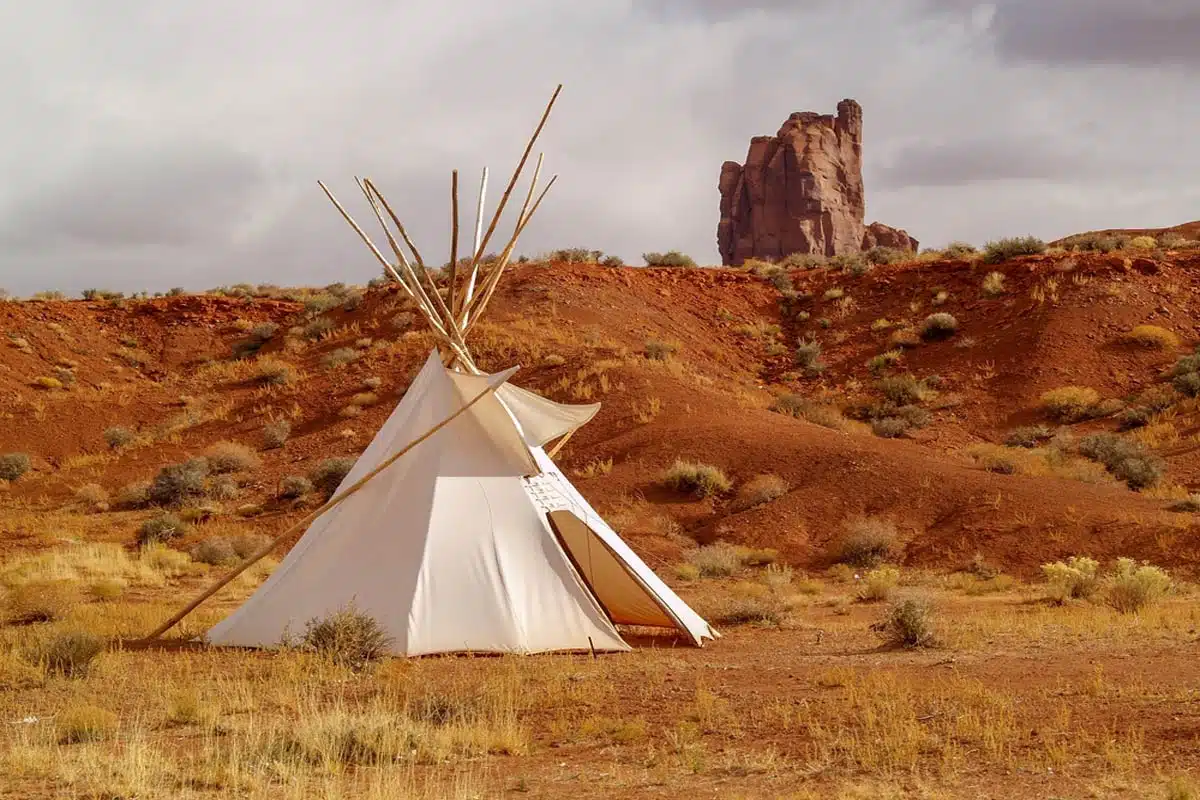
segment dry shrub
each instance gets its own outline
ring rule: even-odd
[[[1079,421],[1088,417],[1100,400],[1100,394],[1090,387],[1068,386],[1046,391],[1040,398],[1042,407],[1054,418],[1060,421],[1070,423]]]
[[[700,498],[723,493],[730,490],[733,484],[720,468],[715,466],[681,459],[677,459],[660,477],[664,485],[677,491],[688,492]]]
[[[291,424],[286,420],[279,420],[266,424],[263,428],[263,440],[265,449],[276,449],[282,447],[286,442],[290,436],[291,430]]]
[[[959,323],[953,315],[945,312],[939,312],[930,315],[923,321],[920,331],[921,338],[928,340],[939,340],[949,338],[957,331]]]
[[[930,647],[936,645],[936,638],[932,608],[927,602],[914,598],[908,598],[890,607],[884,619],[872,627],[883,639],[887,645],[912,649]]]
[[[256,363],[252,378],[254,382],[262,385],[273,386],[289,385],[296,382],[299,378],[299,371],[294,365],[274,357],[269,356],[259,358]]]
[[[1172,582],[1169,575],[1158,567],[1144,563],[1140,565],[1130,558],[1119,558],[1111,575],[1104,580],[1105,602],[1120,613],[1135,613],[1157,602],[1171,590]]]
[[[355,670],[362,669],[370,663],[386,655],[393,641],[373,617],[357,610],[355,603],[351,602],[323,619],[314,618],[308,621],[302,640],[302,646],[330,659],[335,664]]]
[[[647,359],[662,361],[666,361],[677,352],[679,348],[676,344],[659,340],[652,339],[645,341],[644,348],[644,354]]]
[[[774,593],[767,591],[760,594],[739,594],[725,600],[710,616],[714,623],[721,625],[735,626],[740,625],[754,625],[764,627],[776,627],[784,622],[788,608],[785,600]]]
[[[74,495],[76,500],[90,510],[97,510],[102,511],[108,509],[108,493],[103,487],[95,483],[89,483],[81,486],[75,490]]]
[[[222,476],[210,481],[207,491],[208,496],[215,500],[231,500],[236,498],[241,492],[241,488],[236,479],[231,476]]]
[[[355,361],[359,358],[360,354],[352,348],[343,347],[334,350],[322,357],[321,362],[322,366],[328,369],[335,369],[351,363]]]
[[[197,562],[217,566],[230,563],[239,560],[229,539],[222,536],[213,536],[202,541],[193,547],[191,554],[192,559]]]
[[[281,482],[279,492],[279,497],[286,499],[296,499],[304,496],[313,490],[313,482],[302,476],[287,476]]]
[[[372,392],[360,392],[351,397],[350,403],[355,406],[364,407],[375,405],[379,400],[378,395]]]
[[[796,394],[785,394],[778,397],[771,408],[772,411],[801,419],[820,426],[835,430],[845,430],[849,423],[840,410],[833,406],[821,404]]]
[[[129,510],[142,507],[150,503],[149,494],[151,484],[148,480],[127,484],[119,489],[114,499],[114,504],[116,508]]]
[[[900,570],[892,566],[880,566],[866,572],[857,593],[858,599],[863,602],[879,602],[887,600],[898,583],[900,578]]]
[[[702,546],[688,552],[685,557],[688,564],[698,571],[698,577],[723,577],[735,574],[743,565],[742,557],[737,548],[727,543],[720,542]]]
[[[1018,256],[1042,254],[1048,248],[1044,241],[1032,236],[1023,237],[1011,237],[987,242],[984,247],[983,261],[988,264],[998,264]]]
[[[1065,603],[1069,599],[1087,599],[1094,595],[1099,588],[1098,569],[1098,562],[1093,559],[1085,557],[1071,556],[1065,562],[1059,561],[1042,565],[1041,569],[1047,581],[1047,599],[1059,604]]]
[[[64,745],[99,741],[112,738],[118,726],[118,718],[116,713],[88,704],[70,706],[59,713],[54,724],[57,742]]]
[[[1122,337],[1126,342],[1144,347],[1156,349],[1176,349],[1180,344],[1178,336],[1171,331],[1156,325],[1137,325]]]
[[[24,625],[61,620],[78,600],[78,594],[74,586],[67,581],[51,580],[43,580],[25,583],[14,587],[10,590],[6,599],[6,617],[9,624]]]
[[[58,634],[43,643],[38,654],[40,662],[45,664],[47,671],[67,677],[81,677],[86,676],[94,660],[104,649],[104,642],[99,636],[83,631],[66,631]]]
[[[242,533],[231,538],[230,543],[235,555],[239,559],[245,559],[256,553],[272,541],[272,537],[263,534],[253,533]]]
[[[1130,248],[1147,251],[1156,249],[1158,246],[1158,241],[1152,236],[1143,235],[1134,237],[1129,240],[1128,245]]]
[[[89,594],[94,598],[101,601],[108,601],[113,600],[121,596],[127,587],[127,583],[120,578],[113,577],[99,579],[92,582],[88,587]]]
[[[1033,448],[1053,437],[1053,432],[1045,425],[1031,425],[1016,428],[1010,431],[1006,436],[1004,441],[1005,445],[1012,447]]]
[[[984,295],[989,298],[994,298],[1002,295],[1006,292],[1005,283],[1006,276],[1002,273],[997,271],[989,272],[985,278],[982,285],[982,291]]]
[[[918,347],[921,343],[921,337],[919,332],[914,328],[906,327],[894,331],[889,338],[890,346],[898,348],[906,348],[910,349]]]
[[[177,539],[183,536],[190,527],[174,513],[163,513],[145,521],[139,529],[137,540],[140,547],[145,547],[153,543],[163,543]]]
[[[773,501],[786,494],[789,488],[787,482],[775,474],[764,474],[755,477],[743,485],[739,490],[735,505],[738,510],[746,510]]]
[[[336,492],[338,487],[352,469],[355,463],[356,459],[348,457],[337,457],[323,460],[311,470],[308,477],[313,487],[320,490],[328,495],[332,495]]]
[[[122,426],[113,426],[104,431],[103,436],[106,443],[111,449],[119,449],[131,443],[136,439],[136,435],[129,429]]]
[[[0,481],[16,481],[30,470],[32,465],[31,458],[25,453],[9,453],[0,455]]]
[[[1085,457],[1102,464],[1114,477],[1125,482],[1134,490],[1149,488],[1159,483],[1166,470],[1166,462],[1150,452],[1138,441],[1109,433],[1096,433],[1083,438],[1079,443],[1079,453]]]
[[[878,517],[862,517],[847,522],[842,536],[836,541],[833,554],[836,561],[859,567],[873,567],[895,555],[898,547],[898,536],[895,524],[889,520]]]
[[[185,462],[163,467],[148,488],[147,495],[149,502],[164,506],[179,507],[187,501],[203,498],[206,492],[206,479],[209,473],[209,464],[205,458],[192,458]]]
[[[257,455],[247,446],[243,444],[229,441],[221,441],[209,448],[206,454],[209,471],[214,474],[221,474],[243,472],[259,468],[262,464]]]

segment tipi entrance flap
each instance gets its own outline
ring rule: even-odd
[[[623,624],[676,628],[680,625],[668,611],[629,570],[586,523],[569,510],[558,510],[546,513],[550,524],[576,568],[615,623]]]

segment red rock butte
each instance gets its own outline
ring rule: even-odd
[[[855,253],[877,246],[916,250],[919,244],[904,231],[876,222],[865,225],[865,194],[862,173],[863,108],[851,98],[839,102],[837,116],[806,112],[793,112],[774,136],[753,136],[745,164],[729,161],[722,165],[719,183],[721,198],[717,239],[723,265],[739,266],[749,258],[778,260],[796,252],[830,256]]]

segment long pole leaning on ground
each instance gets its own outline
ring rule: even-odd
[[[141,643],[149,643],[159,638],[181,621],[199,606],[276,548],[281,541],[336,506],[363,487],[370,480],[407,453],[499,388],[506,381],[502,380],[488,386],[455,412],[431,428],[425,433],[388,458],[344,491],[338,493],[323,505],[305,516],[248,557],[236,568],[207,589],[143,639]]]

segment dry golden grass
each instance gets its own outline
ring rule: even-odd
[[[1177,348],[1180,343],[1178,336],[1170,330],[1154,325],[1145,324],[1136,326],[1122,337],[1124,341],[1144,347],[1156,349],[1168,350]]]

